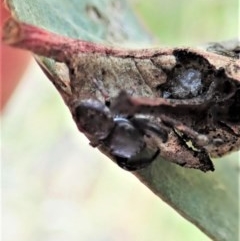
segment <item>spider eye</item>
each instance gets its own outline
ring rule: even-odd
[[[98,139],[100,140],[106,138],[109,134],[114,126],[114,121],[108,108],[101,102],[97,100],[91,99],[87,99],[89,100],[83,100],[79,102],[78,103],[75,109],[75,116],[77,124],[80,130],[84,132],[88,135],[94,136]]]
[[[110,100],[106,100],[105,103],[105,105],[109,108],[111,104]]]
[[[134,127],[130,121],[124,118],[119,117],[114,120],[116,124],[111,134],[107,140],[106,143],[111,149],[111,153],[114,155],[124,158],[131,158],[141,151],[142,148],[144,148],[145,144],[142,134],[138,129]]]

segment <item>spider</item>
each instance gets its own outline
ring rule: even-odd
[[[205,172],[210,170],[213,171],[214,167],[207,150],[222,143],[222,139],[208,137],[207,135],[201,134],[172,116],[171,103],[164,100],[155,99],[153,104],[151,99],[141,98],[133,98],[124,91],[121,91],[118,96],[110,101],[105,100],[105,104],[97,99],[86,99],[75,101],[72,113],[79,130],[85,134],[93,147],[100,147],[115,158],[117,164],[124,169],[130,171],[138,170],[146,167],[154,161],[159,154],[163,157],[179,165],[192,168],[196,168]],[[181,112],[184,117],[185,111],[184,107]],[[164,114],[167,110],[168,115]],[[160,103],[160,106],[154,107]]]
[[[142,116],[130,116],[113,114],[107,106],[98,100],[94,99],[87,99],[85,100],[79,100],[75,105],[75,112],[73,115],[80,131],[84,133],[89,138],[91,146],[96,147],[102,145],[115,159],[118,165],[122,168],[129,171],[133,171],[144,168],[154,161],[160,152],[160,148],[149,148],[146,142],[146,138],[153,135],[160,139],[164,144],[168,139],[168,132],[166,128],[155,124],[147,118]]]

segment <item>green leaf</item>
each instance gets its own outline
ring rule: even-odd
[[[239,172],[238,161],[239,153],[236,153],[214,161],[216,170],[212,173],[203,173],[197,170],[192,170],[183,168],[163,160],[154,163],[150,167],[135,173],[137,177],[157,195],[165,201],[214,240],[223,241],[238,241],[238,227],[239,215],[238,184]],[[76,38],[98,42],[129,45],[136,44],[149,44],[151,38],[141,27],[125,1],[95,0],[53,0],[49,1],[45,0],[37,0],[33,1],[21,0],[8,0],[8,5],[16,17],[20,20],[49,30],[64,35]],[[44,62],[51,74],[56,74],[54,69],[51,68],[51,62],[45,59]]]

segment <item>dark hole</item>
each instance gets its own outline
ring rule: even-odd
[[[225,81],[223,84],[223,92],[227,94],[231,92],[232,90],[232,83],[231,85],[230,81]]]
[[[105,100],[105,105],[108,107],[110,107],[111,103],[110,100]]]
[[[180,64],[176,64],[175,68],[181,68],[182,66]]]
[[[106,73],[107,72],[103,69],[101,69],[101,73],[103,77]]]
[[[225,73],[225,72],[224,68],[219,68],[219,69],[215,74],[215,76],[219,78],[220,77],[222,77]]]
[[[229,117],[230,121],[235,122],[239,122],[240,120],[240,102],[239,104],[236,100],[236,102],[232,104],[229,108]]]
[[[69,74],[70,76],[74,76],[74,69],[73,68],[69,68]]]
[[[160,91],[162,87],[162,84],[160,84],[155,87],[157,91]]]
[[[208,117],[211,118],[213,117],[211,112],[210,114],[209,112]]]
[[[214,73],[213,69],[210,68],[208,71],[209,76],[210,75]]]
[[[233,51],[236,55],[240,54],[240,46],[236,47]]]

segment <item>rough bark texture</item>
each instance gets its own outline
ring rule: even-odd
[[[84,99],[96,98],[104,103],[107,101],[115,115],[123,114],[127,115],[144,114],[153,117],[156,124],[168,126],[168,141],[162,142],[153,134],[147,144],[152,143],[154,138],[155,145],[161,150],[161,156],[166,159],[182,166],[199,169],[203,171],[214,170],[213,165],[208,156],[219,157],[232,151],[238,150],[240,146],[240,129],[239,125],[240,119],[239,113],[240,107],[239,101],[240,89],[240,64],[236,47],[231,51],[232,55],[228,57],[196,49],[150,49],[136,50],[120,49],[79,40],[62,37],[29,25],[18,23],[11,19],[5,26],[4,33],[4,41],[14,46],[27,49],[46,57],[50,57],[67,65],[69,72],[69,78],[50,77],[69,107],[80,131],[84,132],[92,143],[97,143],[96,136],[90,134],[79,125],[76,116],[76,101]],[[124,100],[120,100],[114,108],[110,105],[122,89],[129,91],[130,95],[141,97],[136,101],[132,102],[130,107]],[[111,150],[106,145],[101,143],[100,148],[111,155]],[[151,104],[148,103],[151,97]]]

